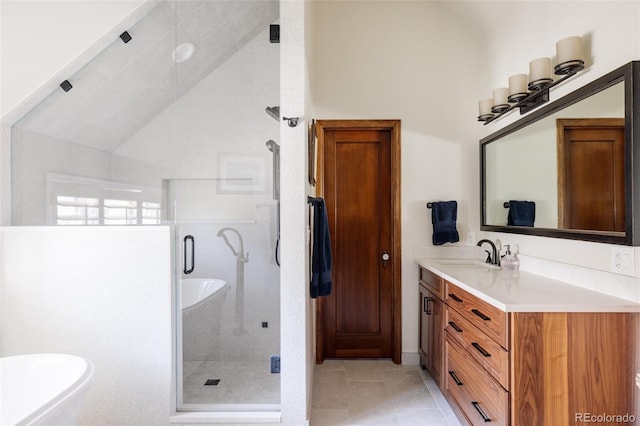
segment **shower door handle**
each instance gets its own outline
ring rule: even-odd
[[[184,248],[183,246],[184,254],[184,268],[183,270],[184,274],[189,274],[193,272],[195,265],[195,244],[193,235],[188,235],[183,238]],[[189,239],[191,242],[191,265],[190,269],[187,269],[187,242]]]

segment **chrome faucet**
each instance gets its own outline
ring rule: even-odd
[[[487,252],[488,256],[487,255],[486,263],[487,263],[500,266],[500,259],[498,255],[498,251],[496,246],[491,240],[487,239],[483,239],[479,241],[478,242],[476,246],[481,247],[483,243],[487,243],[491,246],[492,250],[490,253],[487,249],[485,252]]]

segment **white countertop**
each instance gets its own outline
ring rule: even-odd
[[[468,259],[456,265],[454,260],[416,257],[416,263],[496,307],[507,312],[640,312],[640,304],[632,301],[615,297],[528,272],[492,268],[481,263],[471,263]]]

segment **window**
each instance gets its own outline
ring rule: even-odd
[[[161,223],[161,203],[146,202],[142,202],[142,212],[141,216],[142,220],[142,224],[157,224]]]
[[[139,224],[150,225],[156,225],[162,223],[161,202],[162,189],[149,188],[98,180],[55,174],[48,174],[47,179],[47,197],[54,201],[51,210],[51,223],[62,225],[135,225]]]
[[[57,224],[62,225],[95,225],[99,224],[99,199],[95,198],[86,198],[67,196],[57,196],[56,211]]]
[[[105,199],[103,207],[104,215],[104,224],[109,225],[119,225],[136,224],[138,223],[137,206],[138,202],[127,200]]]

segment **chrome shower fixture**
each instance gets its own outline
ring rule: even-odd
[[[278,106],[275,106],[271,107],[266,107],[265,109],[266,113],[277,121],[281,120],[280,119],[280,107]],[[298,125],[299,117],[282,117],[282,120],[287,121],[289,127],[295,127]]]
[[[280,121],[280,108],[279,106],[275,106],[271,107],[267,106],[269,107],[264,108],[268,115],[275,119],[276,121]]]
[[[268,149],[270,152],[274,152],[274,148],[278,151],[280,147],[279,146],[276,142],[272,140],[268,140],[266,143],[266,145]]]

